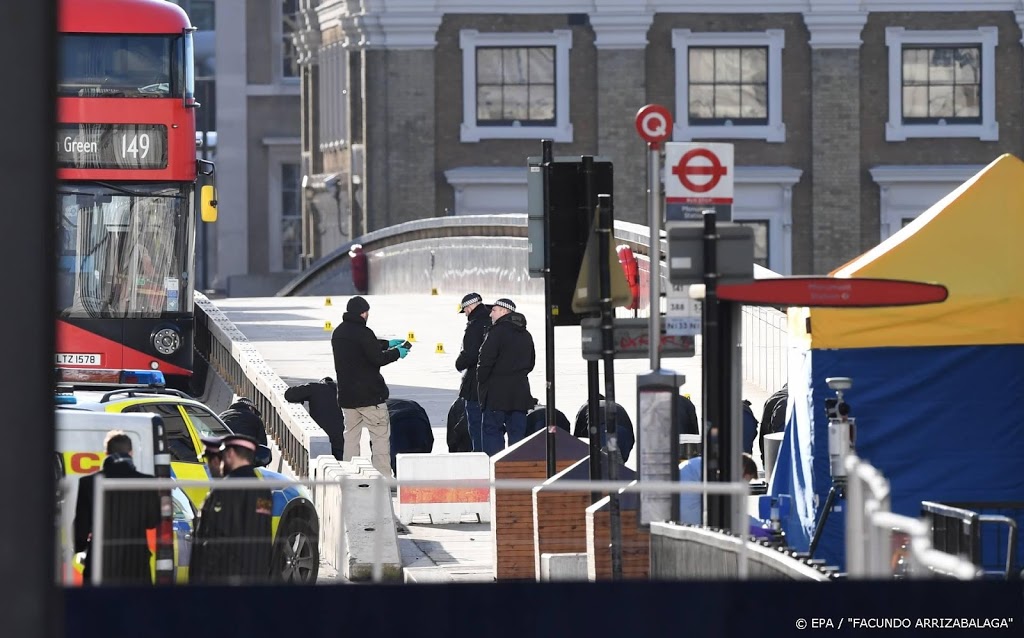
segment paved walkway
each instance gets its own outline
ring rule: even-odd
[[[434,429],[434,451],[447,451],[446,424],[448,410],[456,396],[461,378],[453,365],[460,349],[465,323],[464,316],[456,312],[462,295],[421,295],[367,296],[371,307],[368,324],[379,338],[405,338],[412,332],[416,341],[408,356],[382,369],[392,397],[416,400],[426,409]],[[324,329],[327,321],[335,328],[341,321],[347,297],[331,298],[332,305],[327,306],[325,297],[222,298],[214,302],[256,347],[262,356],[286,383],[295,384],[335,375],[330,340],[331,332]],[[491,533],[489,524],[430,525],[428,519],[414,521],[399,538],[403,566],[407,568],[407,580],[414,582],[493,581]],[[581,358],[580,327],[560,327],[555,329],[556,405],[571,421],[587,397],[586,362]],[[536,368],[529,378],[534,396],[543,401],[546,396],[542,297],[527,296],[513,299],[527,320],[537,353]],[[636,426],[636,374],[649,371],[648,358],[615,361],[616,401],[623,406]],[[662,360],[662,366],[687,376],[683,391],[688,393],[701,413],[701,356],[694,357]],[[770,392],[744,383],[743,396],[752,402],[756,415]],[[323,564],[319,582],[344,582],[329,565]],[[637,454],[633,453],[626,465],[635,470]],[[363,454],[369,457],[368,442],[364,436]]]

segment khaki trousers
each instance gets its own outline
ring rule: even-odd
[[[382,403],[377,405],[357,408],[343,408],[345,423],[344,454],[344,461],[349,461],[354,457],[359,455],[363,428],[365,427],[369,432],[372,449],[371,464],[386,478],[394,478],[390,457],[390,421],[389,414],[386,404]]]

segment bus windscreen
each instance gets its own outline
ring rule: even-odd
[[[68,34],[60,34],[59,39],[58,95],[62,97],[155,97],[162,98],[183,96],[185,88],[184,35]]]

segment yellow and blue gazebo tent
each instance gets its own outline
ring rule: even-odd
[[[835,396],[825,383],[826,377],[851,376],[854,387],[845,394],[857,422],[855,452],[878,468],[891,483],[893,512],[918,517],[922,500],[969,504],[984,510],[1015,503],[1024,508],[1024,328],[1024,164],[1016,156],[1003,155],[884,242],[829,274],[837,278],[863,277],[912,280],[945,284],[949,299],[939,304],[866,309],[790,308],[789,399],[787,430],[771,485],[772,494],[788,494],[794,499],[786,529],[793,545],[806,549],[831,485],[825,400]],[[839,511],[830,514],[815,556],[843,565],[844,519]]]

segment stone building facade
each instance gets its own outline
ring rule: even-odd
[[[303,219],[310,220],[331,200],[338,215],[337,245],[364,232],[423,217],[526,211],[526,157],[540,155],[540,138],[553,139],[556,156],[598,155],[614,161],[616,219],[646,222],[646,148],[634,130],[634,115],[646,103],[664,104],[674,114],[673,140],[732,142],[736,155],[734,220],[755,226],[760,263],[785,274],[824,273],[880,242],[1002,153],[1022,154],[1022,0],[721,0],[711,3],[694,0],[507,0],[498,4],[467,0],[299,0],[302,82]],[[307,243],[304,253],[315,259],[337,246]]]

